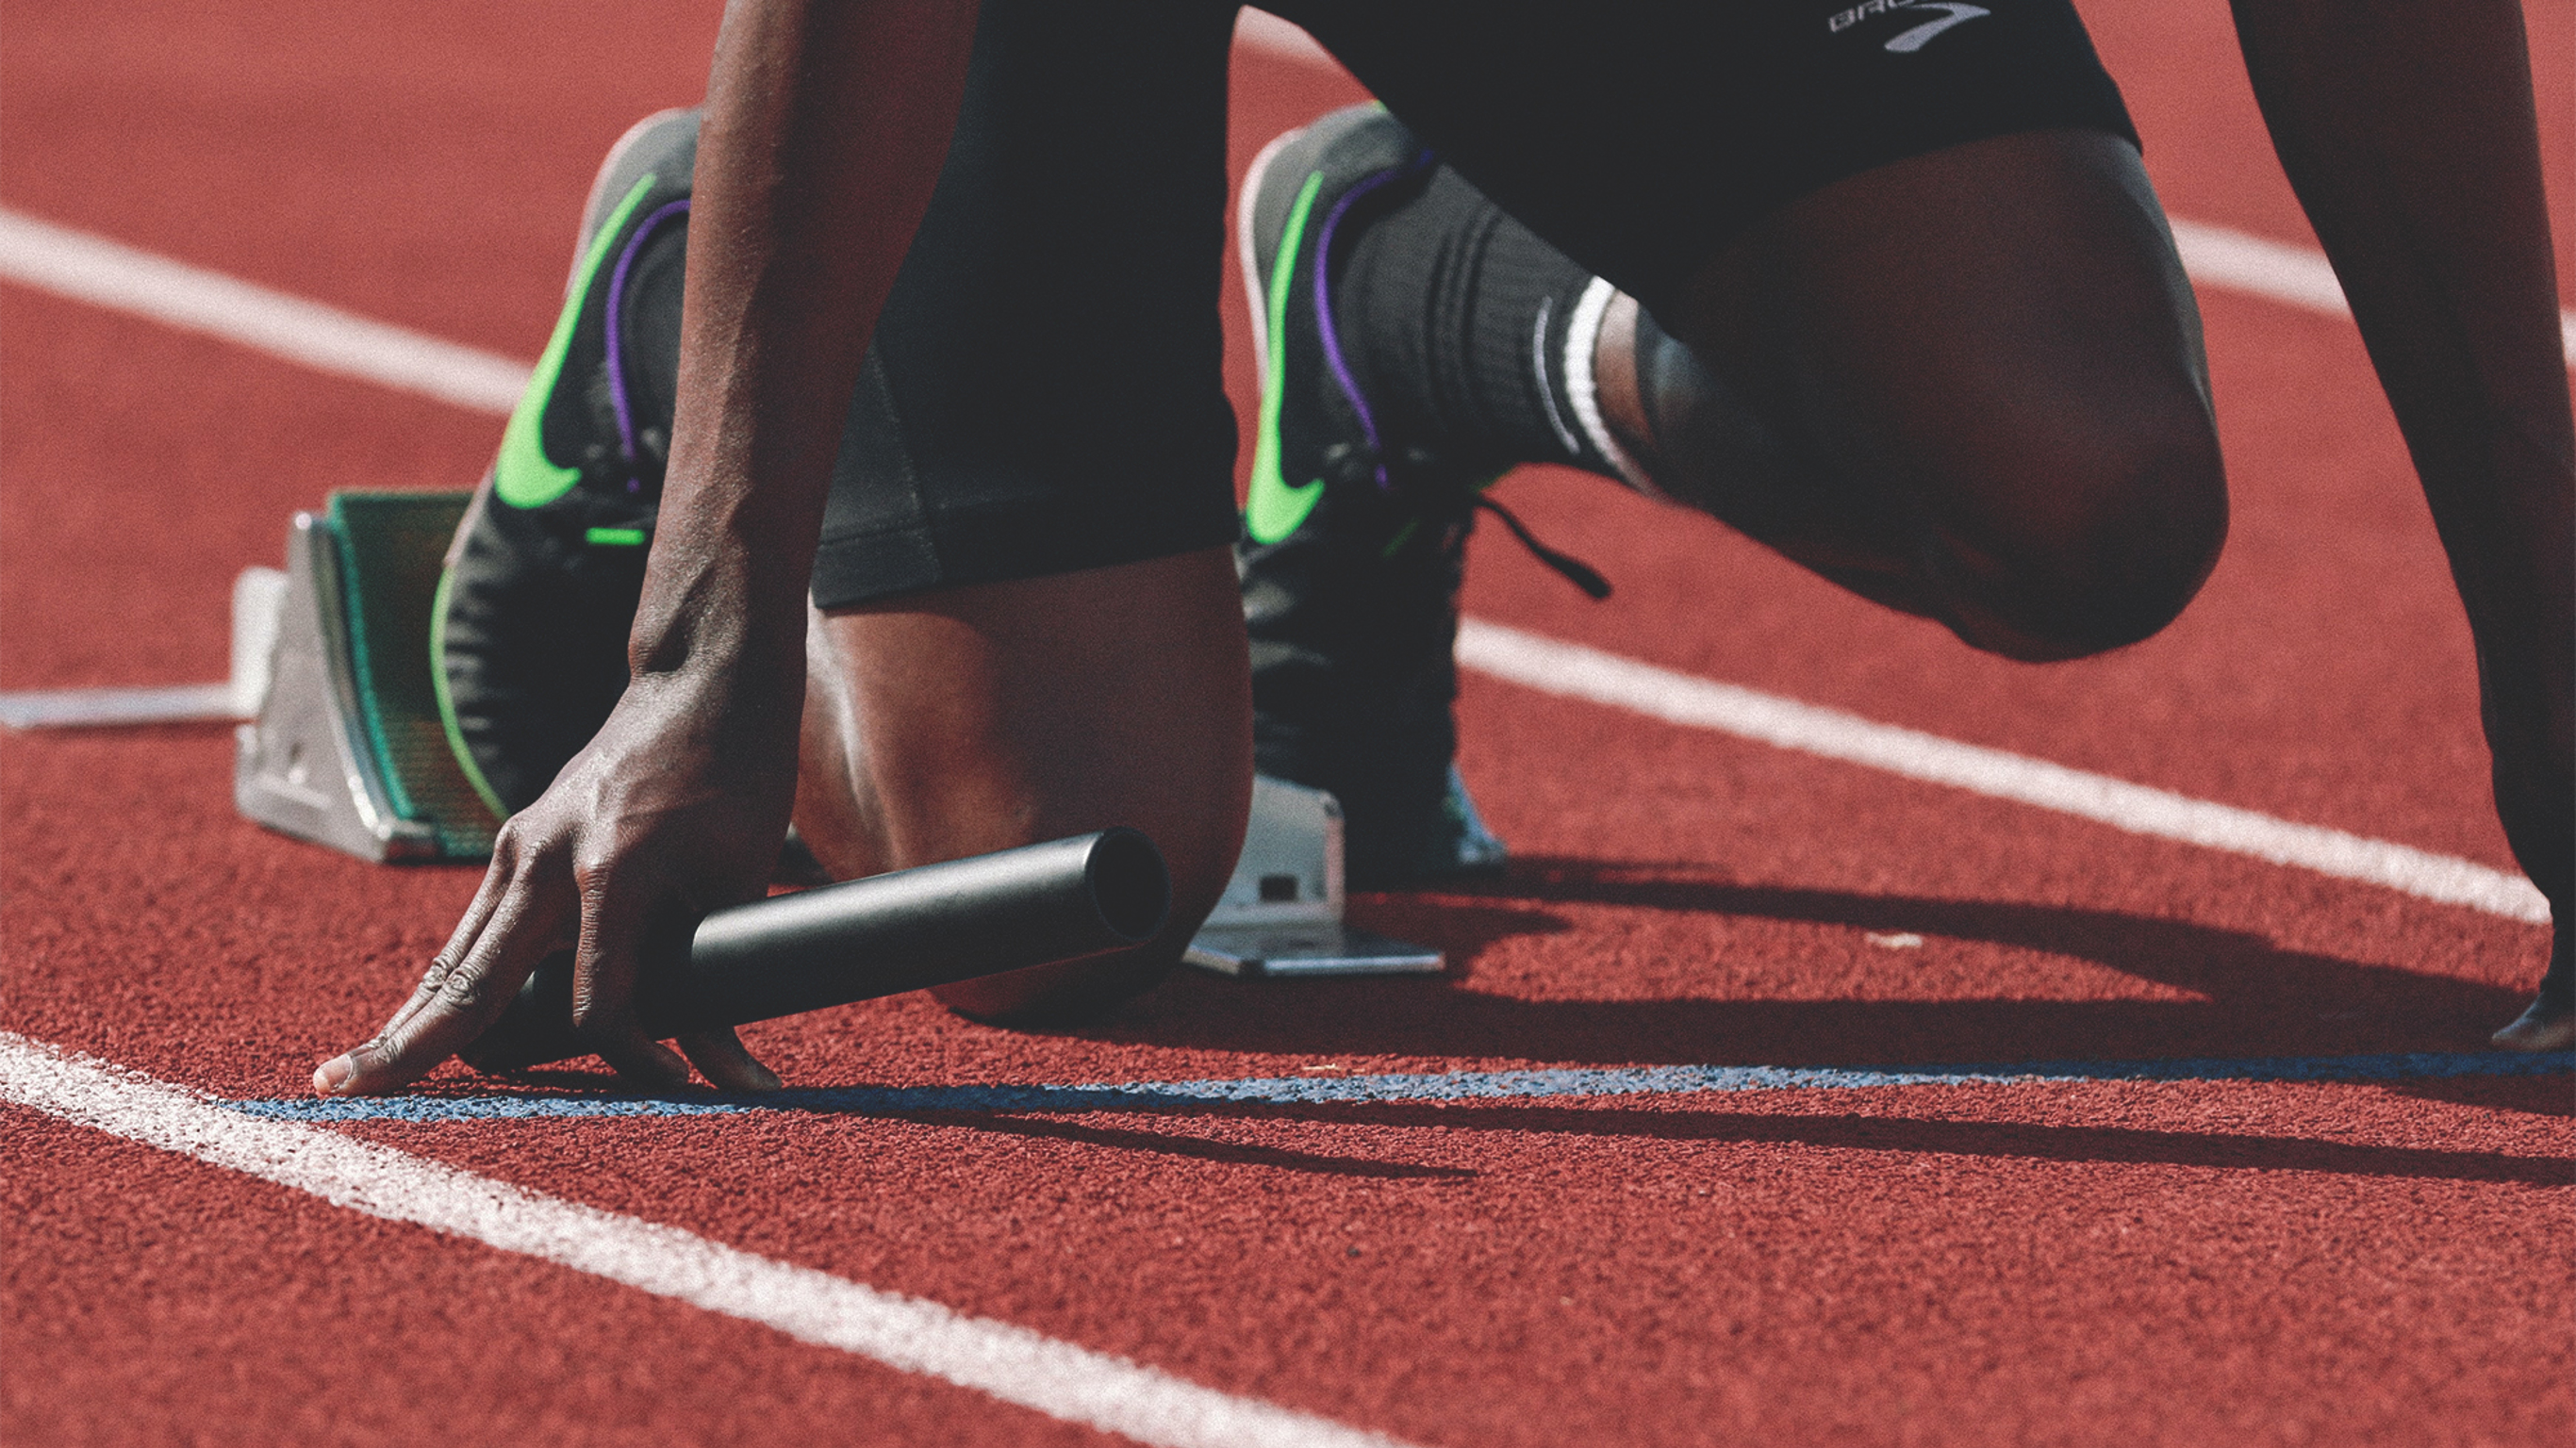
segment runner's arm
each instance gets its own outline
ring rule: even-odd
[[[960,103],[977,8],[966,0],[732,0],[719,36],[697,161],[673,445],[630,652],[633,679],[605,727],[537,802],[505,824],[481,890],[409,1001],[372,1040],[317,1070],[316,1089],[345,1094],[396,1090],[436,1066],[495,1020],[545,954],[576,944],[574,1019],[598,1052],[624,1074],[661,1085],[686,1080],[688,1067],[638,1027],[630,1004],[640,948],[652,929],[762,893],[791,809],[802,703],[807,585],[843,418],[874,325],[938,178]],[[682,1047],[715,1084],[742,1090],[777,1084],[727,1030],[681,1040]]]
[[[2475,634],[2498,808],[2516,856],[2550,899],[2556,919],[2554,970],[2565,972],[2571,939],[2571,873],[2576,873],[2576,780],[2571,780],[2571,714],[2576,714],[2576,538],[2576,450],[2522,11],[2512,0],[2233,0],[2237,29],[2252,80],[2282,162],[2342,283],[2418,471]]]
[[[720,661],[786,700],[801,696],[804,604],[831,467],[868,340],[937,178],[956,119],[976,13],[971,0],[879,0],[859,5],[813,0],[733,0],[719,37],[700,147],[671,464],[633,652],[638,675]]]

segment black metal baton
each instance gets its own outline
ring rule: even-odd
[[[643,1029],[656,1039],[719,1026],[737,1025],[1135,946],[1150,938],[1165,924],[1171,889],[1162,855],[1147,835],[1124,827],[805,890],[714,912],[696,926],[687,951],[648,952],[637,982],[636,1007]],[[504,1015],[460,1055],[479,1070],[505,1072],[590,1053],[571,1023],[572,955],[566,950],[541,962]]]

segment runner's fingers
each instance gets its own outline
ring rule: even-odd
[[[593,1048],[623,1079],[649,1090],[674,1089],[690,1085],[691,1073],[688,1061],[670,1046],[652,1040],[630,1022],[617,1030],[599,1032]]]
[[[563,883],[546,881],[541,869],[519,877],[495,907],[479,937],[452,967],[435,963],[402,1012],[370,1041],[318,1069],[315,1076],[316,1089],[335,1094],[367,1094],[395,1090],[424,1074],[471,1041],[500,1016],[535,965],[563,942],[566,907]]]
[[[647,896],[621,888],[606,870],[593,867],[580,870],[582,911],[580,940],[576,950],[571,1019],[579,1036],[623,1077],[652,1088],[684,1086],[691,1080],[688,1063],[676,1052],[647,1036],[635,1014],[633,992],[646,932]]]
[[[679,1048],[710,1083],[722,1090],[740,1092],[768,1092],[780,1089],[783,1083],[777,1075],[749,1053],[731,1027],[686,1035],[678,1039]]]
[[[442,976],[435,998],[405,1020],[316,1073],[317,1086],[342,1094],[363,1094],[390,1091],[417,1079],[478,1036],[507,1008],[521,980],[550,946],[541,939],[532,945],[470,960]]]
[[[437,952],[412,995],[379,1032],[380,1036],[393,1034],[407,1025],[410,1019],[438,999],[444,981],[478,942],[520,874],[518,859],[520,852],[513,837],[506,831],[495,843],[493,858],[473,898],[445,945]]]
[[[379,1037],[396,1033],[421,1011],[425,1009],[439,997],[445,979],[454,965],[442,955],[434,958],[408,998],[377,1032]]]
[[[496,842],[494,857],[475,894],[446,943],[434,959],[450,966],[464,958],[479,939],[523,873],[516,861],[515,848],[504,853],[505,847]]]

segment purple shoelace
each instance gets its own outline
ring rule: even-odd
[[[1373,174],[1343,194],[1328,213],[1319,236],[1314,259],[1313,292],[1317,325],[1327,364],[1358,419],[1375,460],[1374,480],[1382,493],[1393,490],[1384,448],[1371,410],[1361,392],[1341,346],[1332,307],[1329,267],[1339,226],[1360,199],[1389,184],[1418,175],[1437,163],[1436,154],[1426,148],[1408,163]],[[1542,543],[1506,507],[1479,492],[1473,498],[1473,510],[1492,511],[1533,555],[1594,599],[1606,598],[1612,590],[1607,580],[1589,565]],[[1455,525],[1444,546],[1454,546],[1464,522]]]
[[[1376,173],[1345,192],[1330,209],[1319,236],[1314,259],[1313,295],[1317,322],[1327,364],[1358,418],[1376,462],[1375,481],[1381,491],[1392,488],[1384,458],[1384,449],[1370,409],[1343,354],[1331,305],[1328,271],[1338,227],[1357,202],[1383,186],[1427,171],[1436,161],[1435,154],[1426,148],[1412,162]]]
[[[691,200],[685,198],[668,203],[648,215],[629,237],[612,272],[607,308],[606,337],[607,365],[611,396],[617,419],[623,456],[632,465],[638,456],[630,399],[622,358],[622,304],[631,268],[649,239],[666,222],[691,210]],[[641,491],[641,476],[629,476],[626,490],[631,494]]]

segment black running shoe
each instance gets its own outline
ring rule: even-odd
[[[1432,152],[1381,107],[1344,109],[1274,141],[1258,156],[1241,192],[1238,235],[1262,378],[1261,408],[1239,565],[1252,657],[1257,767],[1264,773],[1335,793],[1345,812],[1348,881],[1357,889],[1383,888],[1503,869],[1506,847],[1483,825],[1454,767],[1455,641],[1464,546],[1483,490],[1511,460],[1448,456],[1389,437],[1355,379],[1333,316],[1332,288],[1353,241],[1366,224],[1418,193],[1437,164]]]
[[[2576,1046],[2576,959],[2572,959],[2567,937],[2560,937],[2554,944],[2552,962],[2535,999],[2517,1019],[2492,1037],[2495,1044],[2529,1052],[2564,1051]]]
[[[503,818],[534,801],[603,724],[628,682],[627,649],[664,474],[674,402],[681,288],[699,114],[675,109],[638,122],[613,147],[593,184],[563,312],[449,551],[433,614],[431,650],[447,737],[467,777]]]

